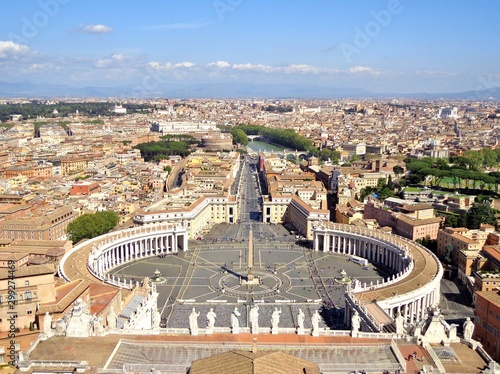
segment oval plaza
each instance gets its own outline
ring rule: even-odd
[[[314,227],[314,237],[312,251],[339,254],[350,262],[358,262],[364,259],[375,268],[388,269],[392,275],[368,282],[352,278],[344,293],[345,299],[344,324],[349,327],[350,317],[356,309],[362,320],[361,331],[384,332],[400,313],[408,324],[413,324],[427,317],[428,309],[439,305],[440,283],[443,270],[437,258],[425,248],[415,243],[394,235],[329,222],[319,224]],[[148,257],[164,257],[173,256],[181,252],[190,252],[187,225],[182,220],[177,223],[157,224],[131,228],[108,234],[75,247],[67,256],[87,248],[89,252],[87,266],[89,272],[99,279],[110,284],[131,290],[137,283],[126,277],[114,276],[112,270],[124,264],[132,263]],[[62,261],[59,272],[68,279],[65,270],[66,261]],[[154,269],[146,275],[153,276]],[[245,276],[245,265],[241,274]]]

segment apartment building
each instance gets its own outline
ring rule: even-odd
[[[350,224],[354,221],[363,219],[363,210],[364,206],[362,203],[355,200],[351,200],[345,205],[336,204],[335,218],[335,222],[339,223]]]
[[[494,360],[500,361],[500,337],[499,333],[500,327],[500,288],[496,288],[489,291],[479,291],[476,293],[475,312],[475,328],[473,336],[474,339],[482,343],[483,347],[487,353],[491,355]]]
[[[447,228],[439,230],[437,238],[437,255],[441,258],[448,258],[452,264],[457,265],[459,264],[459,258],[461,258],[461,262],[460,262],[462,270],[459,269],[459,278],[465,281],[465,277],[471,275],[471,268],[470,261],[472,261],[471,256],[474,256],[473,253],[478,253],[483,247],[486,242],[488,235],[494,231],[493,227],[489,225],[482,225],[479,230],[470,230],[466,228]],[[465,252],[462,254],[459,252]]]
[[[60,240],[66,238],[67,225],[72,221],[77,218],[77,212],[68,206],[43,211],[43,210],[33,212],[32,215],[6,221],[0,222],[0,234],[1,238],[15,240],[13,239],[36,240]]]
[[[392,228],[394,233],[412,240],[423,239],[428,236],[431,239],[436,239],[440,226],[443,221],[443,217],[435,217],[432,208],[425,204],[421,204],[415,207],[406,205],[400,206],[396,206],[392,205],[392,209],[382,204],[370,201],[364,205],[364,219],[375,219],[381,227],[387,226]]]
[[[330,220],[329,211],[327,208],[326,200],[319,201],[319,206],[315,206],[303,200],[297,196],[292,196],[289,206],[289,211],[287,217],[287,221],[295,227],[299,233],[309,240],[313,240],[313,225],[321,222],[327,222]]]
[[[0,268],[0,331],[9,331],[11,322],[7,319],[12,315],[16,318],[15,326],[20,329],[29,327],[30,323],[34,323],[38,304],[42,302],[50,302],[55,300],[55,283],[54,278],[55,268],[53,264],[40,265],[24,266],[17,268]],[[15,304],[10,303],[14,297]],[[10,282],[14,281],[14,288]],[[10,279],[13,274],[14,279]]]
[[[69,196],[91,195],[90,194],[99,192],[101,189],[99,183],[95,182],[79,182],[71,187],[69,194],[71,195]]]
[[[11,178],[16,177],[20,175],[25,176],[28,178],[47,178],[53,176],[53,170],[52,165],[44,165],[33,164],[31,165],[15,166],[4,169],[3,176],[5,178]]]
[[[88,159],[84,157],[68,157],[66,158],[62,158],[59,160],[61,165],[61,173],[63,176],[86,170],[88,165]]]
[[[476,256],[474,278],[474,290],[479,291],[490,291],[500,287],[500,245],[496,244],[491,245],[492,240],[489,239],[495,235],[490,234],[486,244]]]

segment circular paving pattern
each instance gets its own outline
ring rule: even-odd
[[[291,279],[286,275],[278,272],[262,271],[253,271],[253,276],[259,280],[256,284],[244,284],[244,280],[246,280],[246,275],[241,275],[235,272],[226,270],[226,271],[213,275],[210,279],[210,286],[212,290],[231,296],[236,296],[247,297],[247,295],[260,296],[272,296],[289,290],[291,286]]]

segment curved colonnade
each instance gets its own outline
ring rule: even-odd
[[[88,271],[98,279],[109,284],[130,289],[137,285],[130,280],[122,279],[109,276],[109,271],[122,264],[147,257],[177,253],[188,249],[188,241],[187,224],[182,220],[181,222],[173,223],[142,226],[109,233],[89,240],[75,246],[64,256],[59,265],[59,275],[68,281],[72,280],[65,274],[64,267],[67,260],[72,254],[85,248],[92,247],[86,262]]]
[[[375,284],[355,281],[352,288],[346,292],[346,306],[345,321],[347,325],[353,311],[357,310],[365,321],[366,330],[381,331],[384,326],[392,323],[398,314],[404,315],[406,322],[413,324],[426,318],[428,308],[437,306],[440,298],[440,282],[443,272],[442,266],[436,256],[423,247],[402,237],[347,225],[328,222],[314,227],[314,250],[337,253],[364,258],[376,266],[387,267],[395,274]],[[70,281],[64,271],[65,262],[72,254],[85,248],[88,250],[87,269],[93,276],[109,284],[130,289],[136,285],[129,280],[109,277],[109,271],[122,264],[146,257],[176,253],[180,250],[188,251],[188,238],[187,225],[183,220],[175,223],[142,226],[110,233],[87,241],[76,246],[64,256],[59,266],[59,275]]]
[[[332,252],[364,258],[376,266],[381,266],[391,269],[394,274],[381,282],[367,284],[355,281],[353,286],[346,294],[346,306],[345,321],[348,325],[353,311],[357,310],[366,322],[367,329],[382,331],[383,327],[392,323],[398,314],[402,315],[407,323],[414,324],[426,318],[428,309],[439,305],[440,293],[440,283],[443,273],[443,268],[436,256],[424,247],[414,242],[398,236],[348,225],[331,223],[317,225],[314,230],[314,251]]]

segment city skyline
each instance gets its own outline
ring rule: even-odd
[[[241,0],[173,1],[143,3],[110,1],[105,2],[69,0],[40,0],[9,3],[9,17],[0,24],[0,89],[9,85],[25,86],[28,94],[35,84],[51,84],[74,88],[93,87],[112,87],[121,89],[127,96],[153,96],[191,87],[217,86],[231,97],[230,85],[248,86],[248,92],[256,85],[276,87],[293,85],[299,93],[308,87],[332,88],[348,95],[435,93],[452,93],[470,91],[488,91],[500,86],[499,56],[494,47],[499,28],[494,18],[500,7],[496,1],[475,2],[459,1],[452,4],[397,0],[349,3],[316,1],[306,3],[299,1],[247,1]]]

